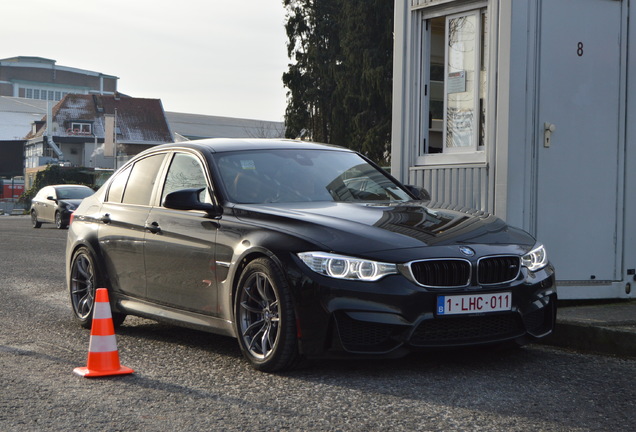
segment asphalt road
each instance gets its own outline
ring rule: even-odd
[[[72,374],[74,367],[85,366],[90,333],[72,323],[64,279],[64,253],[66,232],[45,224],[39,231],[31,228],[28,218],[0,216],[0,431],[72,431],[79,430],[120,431],[213,430],[236,431],[559,431],[633,431],[636,420],[636,360],[587,355],[536,345],[512,352],[481,350],[412,355],[404,359],[387,361],[332,361],[311,363],[296,371],[283,374],[266,374],[252,370],[242,358],[235,340],[130,317],[116,333],[121,363],[136,370],[133,375],[87,379]]]

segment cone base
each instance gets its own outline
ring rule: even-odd
[[[87,367],[81,367],[75,368],[73,372],[77,375],[84,377],[99,377],[119,375],[130,374],[134,372],[134,370],[125,366],[121,366],[119,369],[111,370],[91,370]]]

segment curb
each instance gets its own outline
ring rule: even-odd
[[[632,357],[636,358],[636,326],[604,326],[592,325],[570,322],[557,322],[554,333],[541,341],[542,344],[557,346],[592,353]]]

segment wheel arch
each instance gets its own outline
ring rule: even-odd
[[[126,313],[120,310],[117,306],[117,302],[113,293],[109,278],[99,257],[101,256],[93,246],[88,242],[77,242],[69,253],[69,257],[67,269],[67,291],[72,303],[74,303],[72,290],[73,264],[75,258],[81,250],[83,255],[88,255],[94,270],[94,290],[101,288],[107,289],[109,293],[109,300],[113,323],[115,328],[119,327],[123,322],[126,317]],[[92,324],[92,311],[91,316],[81,326],[91,329]]]
[[[70,280],[72,268],[73,258],[80,248],[86,248],[93,258],[93,263],[97,271],[100,278],[100,282],[107,286],[102,286],[110,291],[108,295],[112,297],[112,292],[110,280],[108,273],[105,270],[103,263],[103,255],[99,252],[99,248],[97,244],[97,238],[92,241],[88,239],[84,239],[75,243],[74,243],[68,255],[68,259],[66,268],[67,274],[67,290],[70,289]],[[113,306],[113,302],[111,300],[111,307]]]
[[[296,251],[319,250],[323,248],[296,236],[268,229],[266,235],[248,235],[243,240],[236,243],[244,245],[246,239],[252,246],[242,251],[234,261],[227,279],[223,295],[227,296],[229,301],[228,307],[231,311],[229,318],[230,322],[235,323],[235,301],[239,282],[244,271],[248,264],[259,258],[266,258],[271,260],[275,265],[279,267],[284,278],[290,288],[293,310],[297,320],[300,316],[299,294],[296,289],[297,283],[290,272],[295,266],[291,255]]]
[[[241,276],[248,265],[255,260],[261,258],[266,258],[272,260],[279,268],[284,269],[282,261],[272,252],[265,248],[257,247],[244,252],[237,261],[237,264],[234,271],[231,276],[231,311],[232,309],[231,319],[234,323],[235,319],[235,314],[234,305],[238,288],[238,286]],[[283,271],[284,278],[288,279],[286,273]],[[293,291],[292,293],[292,299],[293,297]]]
[[[258,370],[272,372],[291,369],[299,363],[304,356],[300,342],[300,338],[296,294],[284,263],[277,255],[268,250],[256,250],[246,252],[237,266],[232,282],[232,326],[244,357]],[[256,268],[265,268],[265,272],[270,274],[266,278],[271,278],[270,283],[277,284],[276,316],[281,318],[285,316],[279,323],[276,330],[276,344],[270,345],[271,351],[265,356],[265,345],[261,346],[263,358],[258,355],[259,348],[255,347],[256,353],[251,349],[254,335],[250,329],[258,322],[251,322],[246,329],[242,327],[245,319],[252,319],[238,315],[239,302],[243,302],[244,297],[240,286],[245,274],[247,284],[256,275],[245,271],[257,260],[261,260]],[[264,339],[269,337],[264,335],[271,330],[267,330],[262,334]],[[250,338],[251,342],[247,342],[245,338]],[[260,326],[266,318],[262,318]],[[251,314],[253,305],[249,308]],[[241,334],[242,328],[246,332]],[[280,304],[287,305],[282,308]],[[284,288],[279,284],[285,284]]]

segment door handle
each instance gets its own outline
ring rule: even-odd
[[[556,129],[556,125],[552,124],[548,122],[544,122],[544,146],[545,148],[549,148],[551,144],[551,135]]]
[[[110,218],[110,214],[106,213],[100,219],[100,221],[106,224],[108,224],[113,220]]]
[[[154,234],[159,233],[161,230],[157,221],[154,222],[145,224],[145,229]]]

